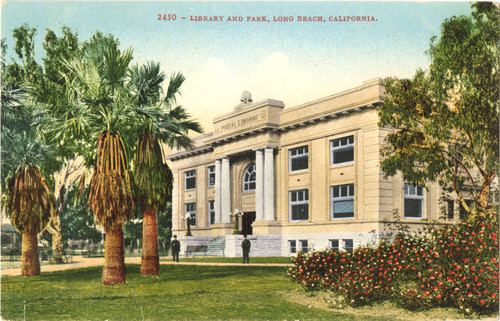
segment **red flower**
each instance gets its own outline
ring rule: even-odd
[[[482,305],[484,305],[486,302],[483,300],[482,299],[479,303]]]

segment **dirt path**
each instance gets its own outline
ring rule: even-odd
[[[42,265],[41,268],[42,273],[87,267],[98,266],[102,266],[104,263],[104,257],[96,258],[90,258],[79,256],[73,256],[73,263],[61,264],[56,264]],[[190,265],[203,265],[226,266],[281,266],[285,267],[290,265],[288,264],[261,264],[253,263],[249,264],[233,263],[198,262],[181,262],[177,263],[170,261],[160,261],[161,265],[175,264]],[[21,275],[21,271],[19,267],[17,268],[7,269],[1,270],[0,275],[3,276],[16,276]],[[125,263],[130,264],[141,264],[141,257],[125,257]]]

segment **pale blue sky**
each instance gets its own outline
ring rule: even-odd
[[[56,2],[42,1],[34,2],[8,0],[2,8],[2,37],[6,38],[9,49],[13,47],[12,30],[24,23],[37,28],[36,49],[39,55],[44,54],[41,45],[47,27],[59,34],[63,25],[77,31],[81,40],[89,38],[96,30],[112,34],[120,39],[122,47],[133,47],[135,60],[141,62],[152,60],[159,61],[166,73],[180,71],[187,77],[181,102],[211,131],[210,121],[215,115],[231,111],[243,90],[251,91],[255,101],[267,98],[283,100],[289,107],[359,85],[366,79],[389,76],[410,77],[418,67],[426,68],[429,63],[425,53],[429,46],[430,37],[439,34],[441,24],[446,17],[470,13],[470,4],[466,2],[437,2],[427,3],[405,2],[149,2],[101,2],[97,1],[79,2],[66,1]],[[295,21],[290,23],[234,22],[190,22],[179,17],[192,15],[213,16],[249,16],[294,16],[323,16],[327,21],[329,16],[360,15],[375,16],[377,22],[340,22],[308,23]],[[171,22],[157,21],[159,13],[176,14],[178,20]]]

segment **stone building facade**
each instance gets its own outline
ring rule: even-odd
[[[317,250],[327,248],[350,249],[376,240],[385,227],[385,220],[392,220],[396,212],[401,221],[411,226],[420,226],[423,219],[437,219],[442,216],[439,186],[431,183],[426,188],[406,184],[400,176],[386,178],[379,165],[381,148],[389,129],[379,127],[376,106],[383,102],[384,90],[380,79],[372,79],[355,88],[291,108],[286,108],[282,101],[268,99],[253,103],[246,92],[244,100],[231,112],[214,118],[214,132],[197,137],[193,150],[175,151],[167,157],[174,174],[173,201],[173,232],[181,240],[182,254],[201,246],[211,255],[240,256],[242,235],[246,233],[252,243],[251,256],[287,256],[313,248]],[[190,217],[189,223],[192,236],[186,236],[186,217]],[[238,220],[238,234],[234,234],[234,219]],[[221,251],[210,251],[214,247]]]

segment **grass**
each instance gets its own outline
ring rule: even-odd
[[[127,283],[119,286],[101,286],[102,267],[95,267],[47,273],[34,277],[6,276],[1,279],[1,320],[218,320],[312,320],[407,321],[456,319],[464,318],[455,310],[441,308],[420,312],[411,312],[397,307],[388,301],[360,308],[345,308],[341,310],[334,310],[328,307],[328,294],[323,292],[306,293],[297,285],[291,282],[285,277],[286,267],[238,266],[162,265],[159,277],[141,276],[139,265],[131,264],[127,266]]]
[[[242,263],[242,257],[230,257],[232,258],[227,257],[223,258],[224,257],[189,257],[185,258],[180,258],[180,262],[197,262],[220,263]],[[250,257],[250,264],[254,263],[265,264],[270,264],[274,263],[283,264],[291,264],[291,261],[289,257]],[[170,261],[173,259],[170,257],[161,257],[160,261]]]
[[[1,317],[8,320],[48,320],[287,320],[388,320],[383,318],[351,316],[292,302],[283,297],[284,292],[298,290],[297,286],[285,279],[285,267],[227,266],[203,266],[173,265],[161,266],[160,277],[146,277],[139,275],[140,265],[127,265],[127,284],[116,286],[101,286],[102,267],[96,267],[47,273],[34,277],[8,276],[2,277],[1,290],[2,308]],[[26,301],[26,316],[22,313]]]

